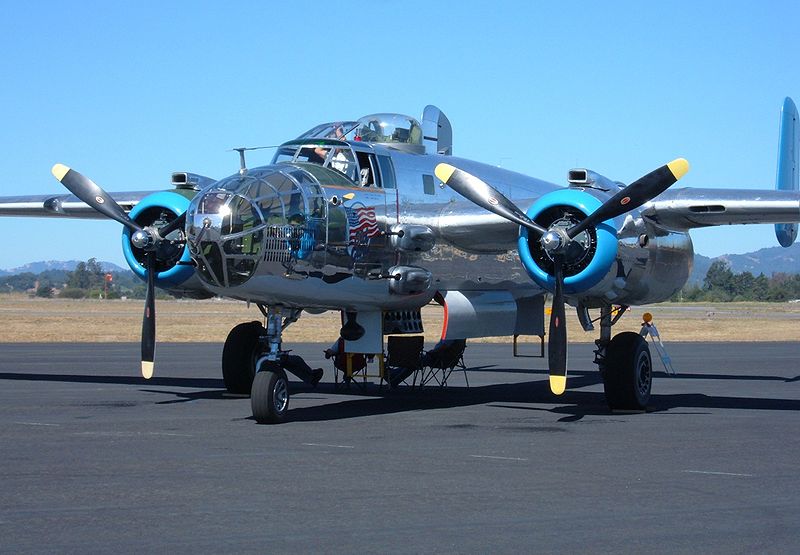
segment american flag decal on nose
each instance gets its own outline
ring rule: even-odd
[[[351,242],[360,242],[367,238],[378,236],[380,233],[378,226],[374,207],[360,206],[362,207],[352,207],[346,208],[349,231],[349,238]]]

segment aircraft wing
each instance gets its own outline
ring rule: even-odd
[[[665,228],[681,231],[696,228],[723,225],[748,224],[788,224],[800,222],[800,192],[780,190],[709,189],[700,188],[682,188],[668,190],[655,199],[644,205],[642,212],[643,217]]]
[[[0,216],[47,217],[63,217],[85,219],[106,219],[103,215],[70,193],[51,195],[33,195],[0,197]],[[110,193],[114,200],[128,213],[142,199],[154,191],[135,191]]]

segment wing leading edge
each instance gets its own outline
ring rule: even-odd
[[[105,219],[101,214],[72,194],[61,194],[59,195],[37,195],[0,197],[0,216],[41,217],[62,217],[84,219]],[[154,191],[136,191],[134,192],[118,192],[109,194],[127,213],[145,197]]]

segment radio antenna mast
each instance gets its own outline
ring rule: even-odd
[[[247,171],[245,155],[246,151],[275,148],[274,144],[273,146],[247,147],[243,147],[233,148],[228,151],[238,151],[240,162],[240,167],[239,171],[240,175],[244,175]]]

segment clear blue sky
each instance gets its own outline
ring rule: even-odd
[[[84,172],[109,191],[167,188],[172,171],[192,171],[219,178],[235,172],[239,163],[229,147],[277,144],[319,123],[384,111],[418,115],[428,102],[440,106],[453,122],[455,153],[564,184],[569,167],[588,167],[625,183],[680,155],[693,165],[681,185],[701,187],[774,188],[779,108],[785,95],[800,101],[800,2],[750,2],[452,2],[215,2],[43,2],[6,2],[0,24],[0,166],[0,196],[62,192],[49,170],[58,161]],[[122,264],[118,223],[0,218],[0,269],[36,260],[96,257]],[[706,255],[739,253],[777,244],[771,225],[693,231],[696,251]],[[270,151],[251,154],[250,166],[269,162]]]

